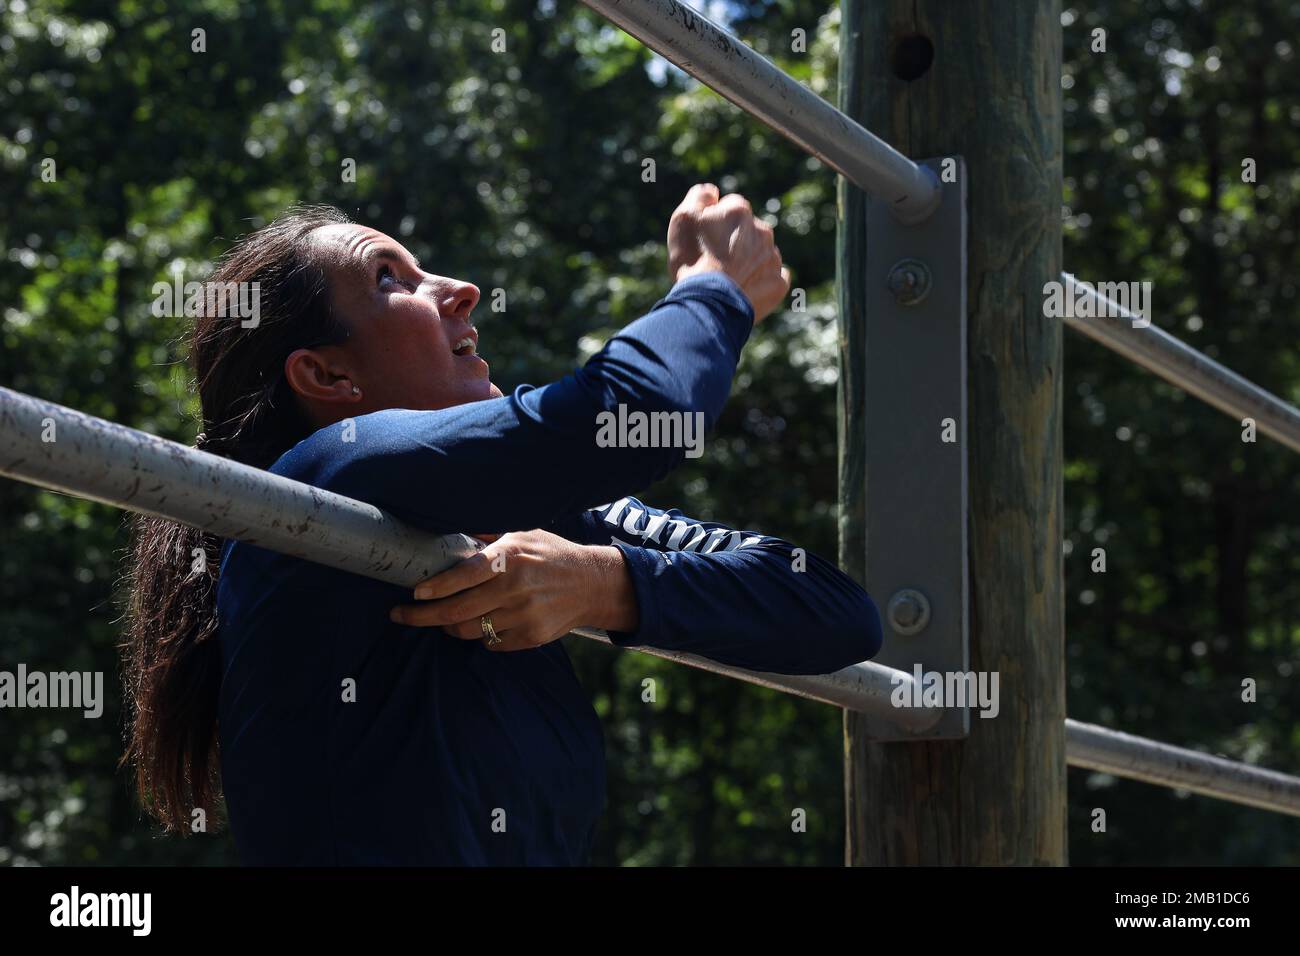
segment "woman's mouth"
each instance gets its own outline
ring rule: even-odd
[[[453,344],[452,352],[455,357],[465,362],[477,366],[473,373],[487,375],[489,367],[487,362],[477,354],[477,342],[472,336],[465,336]]]

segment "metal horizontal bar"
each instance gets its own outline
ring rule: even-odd
[[[1068,719],[1066,729],[1068,763],[1072,766],[1091,769],[1167,787],[1185,790],[1233,802],[1300,817],[1300,778]]]
[[[582,0],[587,6],[707,86],[852,181],[874,197],[887,203],[901,221],[910,224],[923,220],[939,205],[939,184],[933,172],[913,162],[720,27],[678,0]]]
[[[1088,300],[1093,315],[1110,314],[1120,318],[1091,318],[1066,315],[1065,321],[1069,327],[1087,336],[1236,419],[1253,418],[1259,431],[1295,451],[1300,451],[1300,410],[1289,404],[1155,326],[1135,327],[1134,323],[1139,317],[1068,273],[1062,273],[1061,278],[1066,294],[1072,301]]]
[[[465,535],[439,536],[405,526],[377,507],[7,389],[0,387],[0,475],[134,511],[154,515],[296,557],[395,584],[410,586],[474,553],[477,544]]]
[[[0,387],[0,475],[139,512],[152,514],[332,567],[408,587],[473,552],[476,544],[463,536],[436,536],[404,525],[373,506]],[[1300,816],[1300,779],[1074,721],[1065,721],[1069,764]],[[796,676],[752,672],[676,652],[638,647],[641,652],[744,681],[850,709],[884,714],[919,731],[929,728],[942,714],[936,708],[894,708],[890,695],[903,684],[911,700],[913,675],[866,661],[830,675]],[[609,644],[604,632],[583,628],[577,635]]]
[[[635,650],[698,669],[844,708],[885,715],[892,721],[918,733],[934,726],[944,714],[941,708],[920,707],[896,708],[891,702],[891,695],[901,690],[908,700],[913,699],[915,680],[911,673],[869,662],[859,663],[828,675],[790,675],[755,672],[721,664],[695,655],[646,647]],[[588,628],[577,628],[573,634],[611,644],[605,632]]]
[[[377,507],[0,387],[0,475],[142,513],[151,514],[324,565],[408,587],[474,553],[478,544],[464,535],[438,536],[406,526]],[[914,676],[867,662],[828,675],[791,676],[746,671],[687,654],[646,648],[636,650],[705,670],[842,707],[882,712],[918,731],[933,725],[943,712],[932,708],[894,708],[889,697],[902,684],[911,701]],[[603,631],[582,628],[579,636],[610,643]]]

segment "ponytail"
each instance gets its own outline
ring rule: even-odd
[[[132,766],[142,805],[172,832],[188,833],[195,809],[215,820],[220,797],[218,715],[222,670],[216,599],[222,541],[216,536],[153,516],[132,516],[126,627],[122,652],[129,719],[124,763]],[[294,350],[345,341],[348,333],[332,314],[321,250],[311,242],[310,233],[320,226],[349,221],[332,207],[299,207],[235,244],[209,280],[213,283],[258,283],[260,321],[250,329],[221,315],[201,314],[190,337],[189,359],[195,373],[203,418],[199,449],[264,469],[314,429],[283,380],[283,363]]]
[[[221,541],[214,535],[153,516],[135,515],[129,519],[132,534],[129,614],[124,651],[127,700],[131,717],[123,762],[134,765],[137,789],[146,807],[170,832],[189,832],[193,811],[200,808],[207,819],[216,820],[219,785],[217,738],[217,712],[221,679],[221,655],[217,636],[216,591]]]

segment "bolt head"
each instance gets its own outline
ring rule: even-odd
[[[917,304],[924,300],[930,291],[931,283],[931,275],[927,266],[918,259],[902,259],[891,268],[887,281],[889,290],[899,305],[908,306]]]
[[[908,636],[920,633],[928,625],[931,611],[928,599],[920,592],[914,589],[902,589],[894,595],[887,604],[886,615],[892,630],[901,635]]]

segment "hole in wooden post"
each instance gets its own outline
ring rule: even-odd
[[[911,82],[921,77],[929,70],[934,58],[934,48],[930,39],[922,35],[915,34],[900,38],[894,45],[891,57],[891,68],[894,75],[905,82]]]

